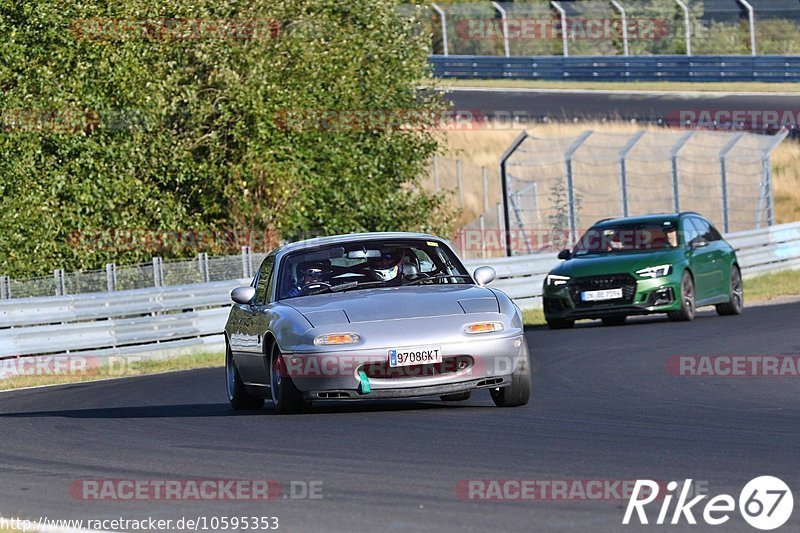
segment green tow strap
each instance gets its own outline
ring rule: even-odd
[[[366,375],[364,371],[359,371],[358,373],[360,380],[360,392],[363,394],[369,394],[371,391],[369,380],[368,376]]]

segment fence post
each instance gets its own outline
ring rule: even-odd
[[[629,56],[629,47],[627,25],[627,17],[626,12],[624,8],[620,3],[615,0],[611,0],[611,2],[616,9],[620,12],[621,20],[624,55],[625,56]]]
[[[63,296],[65,293],[65,288],[64,269],[54,269],[53,274],[54,275],[55,293],[56,296]]]
[[[481,239],[481,257],[486,259],[486,251],[487,253],[486,244],[486,238],[485,233],[486,229],[485,224],[485,215],[481,214],[479,217],[479,223]]]
[[[483,191],[484,209],[484,213],[488,213],[489,209],[488,186],[488,170],[486,166],[482,166]]]
[[[685,26],[685,33],[686,53],[687,57],[692,55],[691,46],[691,26],[689,9],[687,5],[681,0],[675,0],[676,2],[684,12]]]
[[[431,5],[434,10],[439,14],[441,21],[442,38],[443,48],[443,55],[448,57],[449,53],[447,31],[446,15],[444,10],[436,3],[432,3]]]
[[[439,192],[440,188],[439,165],[439,157],[434,155],[433,160],[433,168],[434,186],[435,192]]]
[[[210,275],[208,259],[208,255],[205,251],[198,254],[198,260],[199,270],[201,275],[201,279],[206,283],[210,282]]]
[[[248,246],[242,246],[241,249],[242,264],[242,268],[243,278],[248,278],[253,277],[252,270],[252,263],[251,248]]]
[[[762,182],[757,209],[757,228],[761,228],[761,220],[762,204],[766,203],[765,207],[767,212],[767,225],[771,226],[775,224],[774,194],[772,186],[771,157],[772,151],[789,135],[789,130],[784,127],[776,134],[770,140],[763,149],[762,156]]]
[[[754,10],[751,4],[746,0],[738,0],[741,5],[745,7],[748,11],[748,15],[750,34],[750,38],[751,56],[757,56],[756,34]]]
[[[154,287],[163,287],[163,273],[162,258],[158,256],[154,256],[152,259],[153,269],[153,273]]]
[[[462,209],[464,206],[463,186],[462,179],[462,162],[459,158],[456,161],[456,176],[458,192],[459,201],[459,205]]]
[[[567,183],[567,193],[569,226],[570,244],[577,242],[577,218],[575,204],[574,183],[572,165],[572,159],[575,153],[578,149],[593,132],[591,129],[582,133],[568,148],[564,155],[566,165]]]
[[[504,223],[503,208],[502,203],[498,202],[496,205],[498,220],[499,237],[501,251],[504,251],[506,248],[506,241],[504,237],[505,233]]]
[[[115,292],[117,284],[116,267],[114,263],[107,263],[106,266],[107,288],[107,292]]]
[[[738,141],[743,137],[744,133],[740,132],[732,137],[721,150],[719,154],[720,164],[721,183],[722,205],[723,227],[723,233],[727,233],[730,231],[729,216],[728,185],[727,187],[727,171],[726,158],[731,149],[735,146]]]
[[[11,295],[10,294],[10,281],[8,276],[4,275],[0,277],[0,299],[10,299]]]
[[[559,12],[561,20],[562,46],[563,54],[564,58],[569,56],[568,43],[568,27],[567,23],[566,12],[560,5],[557,1],[551,0],[551,5]]]
[[[680,199],[679,176],[677,162],[677,158],[680,151],[688,141],[694,134],[694,131],[690,131],[683,135],[673,147],[670,154],[673,186],[673,206],[676,213],[680,212]]]
[[[505,9],[499,4],[493,0],[492,4],[496,10],[500,13],[502,22],[503,40],[505,57],[509,57],[510,55],[507,13]]]
[[[629,216],[628,193],[626,159],[629,153],[645,133],[645,131],[640,131],[633,136],[620,151],[619,160],[622,210],[624,218],[625,217]]]
[[[499,169],[501,181],[503,209],[502,217],[503,221],[502,226],[505,235],[504,242],[504,246],[507,256],[512,256],[510,228],[509,209],[509,195],[508,186],[507,163],[508,159],[514,154],[519,147],[528,137],[527,131],[523,131],[519,135],[506,150],[501,156],[499,163]]]

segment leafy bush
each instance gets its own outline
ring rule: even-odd
[[[334,0],[166,0],[156,4],[142,0],[122,0],[109,5],[99,0],[58,3],[30,0],[0,0],[0,243],[0,272],[16,276],[48,273],[54,268],[97,268],[110,261],[121,263],[145,261],[153,254],[184,256],[203,251],[222,254],[239,245],[226,240],[210,243],[202,250],[185,247],[156,248],[151,243],[119,250],[76,238],[77,233],[136,231],[247,231],[269,236],[269,242],[306,232],[325,234],[368,230],[447,230],[451,217],[441,196],[428,194],[413,186],[437,148],[437,139],[429,130],[388,125],[344,127],[314,123],[298,127],[281,120],[289,112],[319,113],[330,110],[391,112],[410,109],[436,114],[444,108],[439,95],[419,92],[416,86],[430,74],[427,60],[429,36],[413,31],[415,22],[398,17],[393,1],[375,0],[368,9]],[[206,34],[188,32],[188,38],[167,37],[159,19],[207,20]],[[218,22],[232,20],[246,32],[223,34]],[[115,17],[128,24],[97,25]]]

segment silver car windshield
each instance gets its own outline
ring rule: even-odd
[[[371,240],[309,249],[288,254],[281,262],[278,300],[323,293],[405,285],[448,284],[472,284],[473,280],[458,259],[449,248],[440,242],[423,240],[379,241]]]

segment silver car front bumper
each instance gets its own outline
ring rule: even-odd
[[[301,353],[283,354],[287,372],[306,400],[324,400],[415,397],[460,393],[476,389],[502,387],[510,384],[512,375],[522,360],[527,361],[529,356],[527,344],[522,333],[511,336],[494,336],[441,344],[443,362],[432,365],[420,365],[409,367],[388,367],[388,351],[398,347],[368,348],[358,350],[322,351],[315,353]]]

